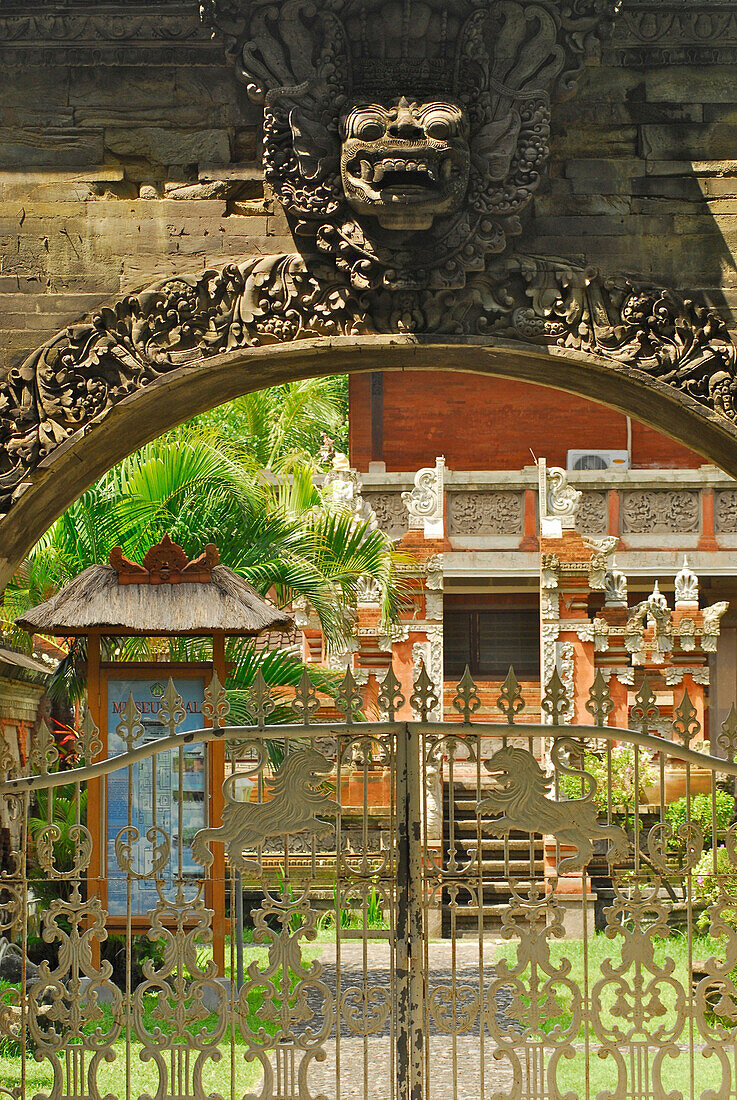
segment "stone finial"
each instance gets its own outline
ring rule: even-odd
[[[614,560],[612,558],[611,569],[606,573],[605,580],[605,606],[612,607],[627,607],[628,597],[627,577],[622,571],[618,569]]]
[[[540,511],[541,531],[543,538],[560,538],[563,530],[574,530],[576,515],[582,496],[581,492],[568,485],[566,471],[560,467],[547,467],[546,459],[539,459],[538,464],[539,503]]]
[[[668,610],[668,604],[665,595],[660,592],[658,581],[656,580],[654,584],[653,590],[647,600],[648,608],[651,610],[657,608]]]
[[[409,528],[423,530],[426,538],[442,537],[444,530],[444,476],[445,458],[441,456],[436,459],[435,468],[421,468],[414,477],[414,489],[402,493],[402,499],[409,514]]]
[[[341,452],[336,452],[332,462],[332,469],[325,475],[323,493],[325,504],[328,509],[337,512],[347,512],[353,515],[357,523],[367,522],[372,530],[378,529],[378,521],[373,509],[362,496],[362,481],[357,471],[351,467],[347,456]]]
[[[699,580],[697,576],[690,567],[686,556],[684,556],[682,568],[676,576],[675,581],[675,596],[676,606],[685,604],[689,605],[698,604],[699,592]]]

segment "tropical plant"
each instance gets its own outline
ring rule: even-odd
[[[600,752],[586,751],[583,760],[583,770],[596,781],[595,801],[601,811],[606,811],[610,805],[615,810],[631,810],[635,805],[635,752],[639,769],[639,789],[637,793],[638,802],[644,800],[644,790],[654,782],[656,774],[648,750],[628,744],[614,745],[609,755],[606,750]],[[582,793],[581,780],[573,776],[563,776],[560,781],[561,792],[569,799],[580,798]]]
[[[727,829],[734,819],[735,799],[725,791],[717,789],[715,793],[714,806],[714,819],[712,813],[712,799],[710,794],[699,794],[690,799],[690,813],[688,798],[682,797],[673,802],[666,808],[666,819],[672,827],[673,834],[677,835],[680,828],[690,822],[698,826],[703,835],[705,848],[711,848],[712,842],[713,822],[719,832]]]
[[[69,872],[74,868],[77,849],[80,838],[75,833],[78,824],[85,825],[86,818],[87,790],[81,790],[78,799],[74,785],[64,785],[51,790],[41,790],[36,793],[36,812],[29,818],[28,827],[35,850],[43,833],[49,826],[53,863],[57,872]],[[54,880],[49,877],[47,869],[40,864],[36,851],[32,850],[29,859],[29,878],[33,883],[34,892],[39,899],[46,902],[68,891],[68,884],[63,880]]]
[[[114,544],[135,561],[167,532],[192,557],[210,540],[218,546],[222,562],[244,576],[259,592],[284,607],[301,597],[317,614],[328,647],[340,647],[351,634],[358,584],[362,577],[372,577],[382,591],[384,620],[396,621],[401,597],[396,568],[397,555],[387,537],[370,525],[329,505],[314,477],[318,456],[311,452],[301,464],[296,460],[318,445],[315,425],[322,417],[329,428],[341,423],[340,387],[313,380],[242,399],[239,405],[206,417],[179,428],[142,448],[105,475],[67,510],[39,542],[6,590],[2,610],[4,631],[12,633],[11,621],[30,607],[50,597],[62,585],[90,564],[105,561]],[[236,667],[229,683],[235,712],[244,705],[244,693],[260,667],[267,684],[284,687],[295,686],[304,668],[296,654],[265,654],[250,641],[233,641],[227,654]],[[72,640],[50,687],[56,697],[73,701],[82,694],[85,662],[84,642]],[[107,639],[106,657],[145,659],[160,642],[147,639]],[[167,645],[172,658],[188,643],[174,638]],[[232,438],[247,419],[246,441]],[[324,676],[324,689],[329,690],[334,677]]]
[[[693,883],[694,905],[703,908],[697,919],[697,926],[701,932],[708,932],[713,918],[716,914],[709,914],[709,908],[714,905],[722,893],[731,901],[737,898],[737,868],[726,848],[719,845],[715,850],[705,851],[693,872]],[[728,904],[719,915],[719,921],[731,928],[737,928],[737,899],[733,908]]]

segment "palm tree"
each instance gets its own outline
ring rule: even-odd
[[[386,622],[397,620],[402,595],[396,569],[398,557],[387,537],[351,515],[328,508],[314,477],[314,460],[310,465],[292,448],[310,438],[308,428],[314,420],[298,384],[269,392],[273,403],[287,390],[287,410],[276,428],[261,432],[261,442],[268,434],[269,460],[284,471],[278,476],[255,461],[250,442],[232,438],[233,424],[226,416],[218,427],[210,416],[174,430],[131,455],[88,490],[46,533],[7,589],[2,609],[5,623],[48,596],[88,565],[106,560],[112,546],[120,545],[127,556],[137,560],[167,532],[193,557],[210,540],[218,546],[222,561],[247,579],[260,592],[284,607],[300,596],[308,601],[317,615],[328,647],[341,647],[350,635],[358,582],[367,575],[380,585]],[[282,653],[281,660],[260,652],[251,641],[232,642],[229,658],[235,662],[234,703],[260,668],[268,684],[296,684],[303,667],[295,655]],[[79,643],[72,643],[69,658],[60,665],[51,690],[62,696],[78,696],[83,662]],[[147,655],[148,639],[127,639],[122,645],[123,653],[139,659]],[[181,652],[184,640],[173,639],[169,648]],[[244,410],[227,413],[237,421]]]
[[[222,436],[239,441],[244,450],[260,468],[281,472],[296,464],[311,464],[323,454],[332,449],[343,451],[347,449],[347,376],[333,376],[324,378],[306,379],[251,393],[196,419],[197,425],[215,427]]]

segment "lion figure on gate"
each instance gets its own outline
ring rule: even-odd
[[[214,841],[224,843],[228,861],[236,870],[243,871],[255,861],[244,859],[244,851],[253,851],[269,837],[305,832],[320,836],[330,831],[332,825],[319,815],[335,815],[341,806],[325,793],[325,780],[332,768],[331,762],[321,753],[312,747],[300,747],[289,752],[273,776],[265,781],[271,797],[262,802],[252,803],[236,801],[232,794],[233,780],[238,778],[237,773],[226,780],[224,786],[226,799],[222,826],[202,829],[196,834],[192,843],[192,856],[206,868],[212,864],[214,857],[210,847]]]
[[[587,794],[579,799],[556,801],[550,797],[553,778],[545,773],[533,755],[527,750],[508,746],[497,751],[485,764],[485,768],[497,781],[497,786],[476,804],[476,815],[502,814],[485,823],[490,832],[499,836],[508,835],[512,830],[553,835],[559,843],[576,848],[575,853],[560,861],[560,873],[584,869],[593,855],[593,841],[599,839],[609,840],[607,859],[611,862],[628,854],[629,846],[625,831],[617,826],[600,825],[597,819],[598,808],[594,800],[596,785],[594,778],[583,772],[589,786]]]

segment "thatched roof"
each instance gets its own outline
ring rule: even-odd
[[[185,565],[172,573],[150,572],[143,566],[134,566],[115,551],[110,557],[114,564],[95,565],[86,569],[47,601],[30,610],[16,620],[17,624],[32,633],[65,636],[99,631],[114,635],[204,635],[220,632],[228,634],[254,636],[266,630],[288,630],[293,624],[292,617],[264,599],[242,578],[228,567],[218,564],[216,553],[204,564],[196,558],[197,570]]]

